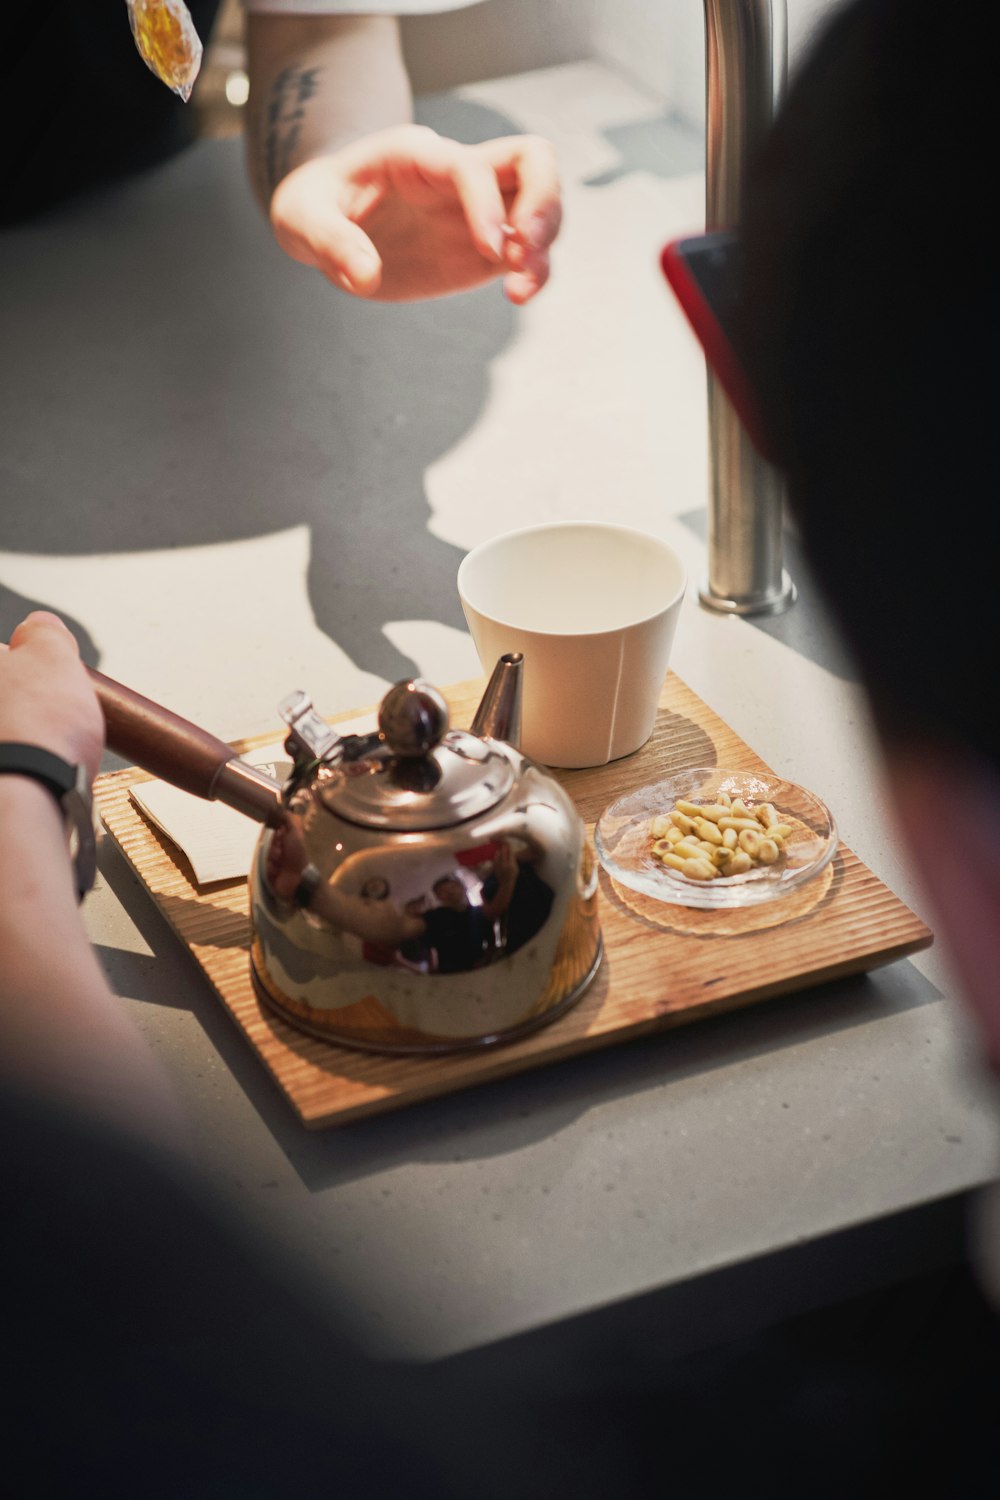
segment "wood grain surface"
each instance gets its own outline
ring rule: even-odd
[[[245,881],[198,890],[185,856],[145,820],[130,799],[129,788],[150,778],[132,767],[99,777],[94,792],[105,826],[175,932],[197,961],[232,1017],[307,1129],[341,1124],[894,961],[930,945],[933,934],[844,844],[818,878],[781,900],[733,912],[712,912],[665,905],[619,886],[602,871],[600,909],[606,957],[592,985],[573,1008],[534,1035],[504,1046],[431,1057],[383,1056],[354,1051],[302,1034],[259,1003],[250,980],[248,899]],[[590,834],[605,805],[631,790],[693,765],[765,772],[770,768],[672,672],[665,682],[653,736],[637,754],[606,767],[556,773],[579,807]],[[454,724],[469,724],[479,699],[482,681],[446,689]],[[272,735],[236,744],[240,752],[274,739]]]

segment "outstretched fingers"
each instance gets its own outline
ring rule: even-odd
[[[487,142],[477,148],[491,164],[502,192],[509,202],[508,229],[504,258],[509,270],[503,286],[508,298],[515,303],[524,303],[537,293],[548,279],[550,268],[549,250],[561,227],[562,207],[559,171],[554,149],[548,141],[536,136],[512,136]]]

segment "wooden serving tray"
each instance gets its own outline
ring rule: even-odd
[[[318,1128],[358,1119],[890,962],[928,946],[934,940],[928,927],[844,845],[817,879],[781,900],[737,911],[711,912],[664,905],[618,885],[601,871],[600,917],[607,951],[599,973],[576,1007],[526,1039],[503,1046],[431,1057],[382,1056],[350,1050],[300,1033],[257,1001],[250,979],[248,898],[245,880],[198,890],[185,856],[143,818],[129,798],[129,788],[151,778],[128,767],[99,777],[94,792],[105,826],[307,1128]],[[580,808],[590,834],[604,807],[624,793],[692,765],[769,772],[768,766],[672,672],[665,681],[653,736],[636,755],[602,768],[556,773]],[[445,690],[456,724],[470,723],[483,685],[474,681]],[[274,736],[237,743],[241,753]]]

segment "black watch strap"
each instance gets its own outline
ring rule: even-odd
[[[68,827],[78,896],[81,900],[93,884],[96,872],[96,850],[89,780],[83,767],[73,765],[54,753],[34,744],[3,741],[0,745],[0,773],[23,775],[36,780],[48,790],[59,805]]]
[[[63,796],[76,785],[76,767],[54,753],[35,745],[22,743],[0,743],[0,773],[23,774],[41,782],[61,804]]]

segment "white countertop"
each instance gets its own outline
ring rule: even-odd
[[[707,468],[704,375],[700,353],[658,275],[659,246],[702,221],[701,143],[661,118],[643,95],[607,69],[586,62],[474,86],[424,105],[429,122],[480,138],[512,128],[549,134],[561,152],[567,216],[550,286],[533,307],[513,310],[496,289],[417,308],[356,305],[280,255],[250,202],[237,143],[205,143],[163,169],[5,235],[1,243],[0,624],[4,638],[31,603],[54,608],[77,623],[91,662],[225,737],[273,731],[277,700],[302,685],[328,714],[365,705],[412,665],[442,683],[479,673],[453,587],[463,550],[515,524],[579,516],[617,520],[664,534],[701,574]],[[967,1190],[997,1175],[997,1115],[940,948],[871,974],[335,1132],[305,1133],[112,846],[85,915],[112,984],[174,1079],[211,1178],[278,1234],[292,1236],[352,1296],[362,1328],[379,1345],[425,1356],[468,1349]],[[707,614],[689,590],[671,664],[775,770],[812,788],[833,808],[844,840],[906,901],[929,917],[887,820],[864,706],[791,551],[800,600],[788,615],[759,624]]]

